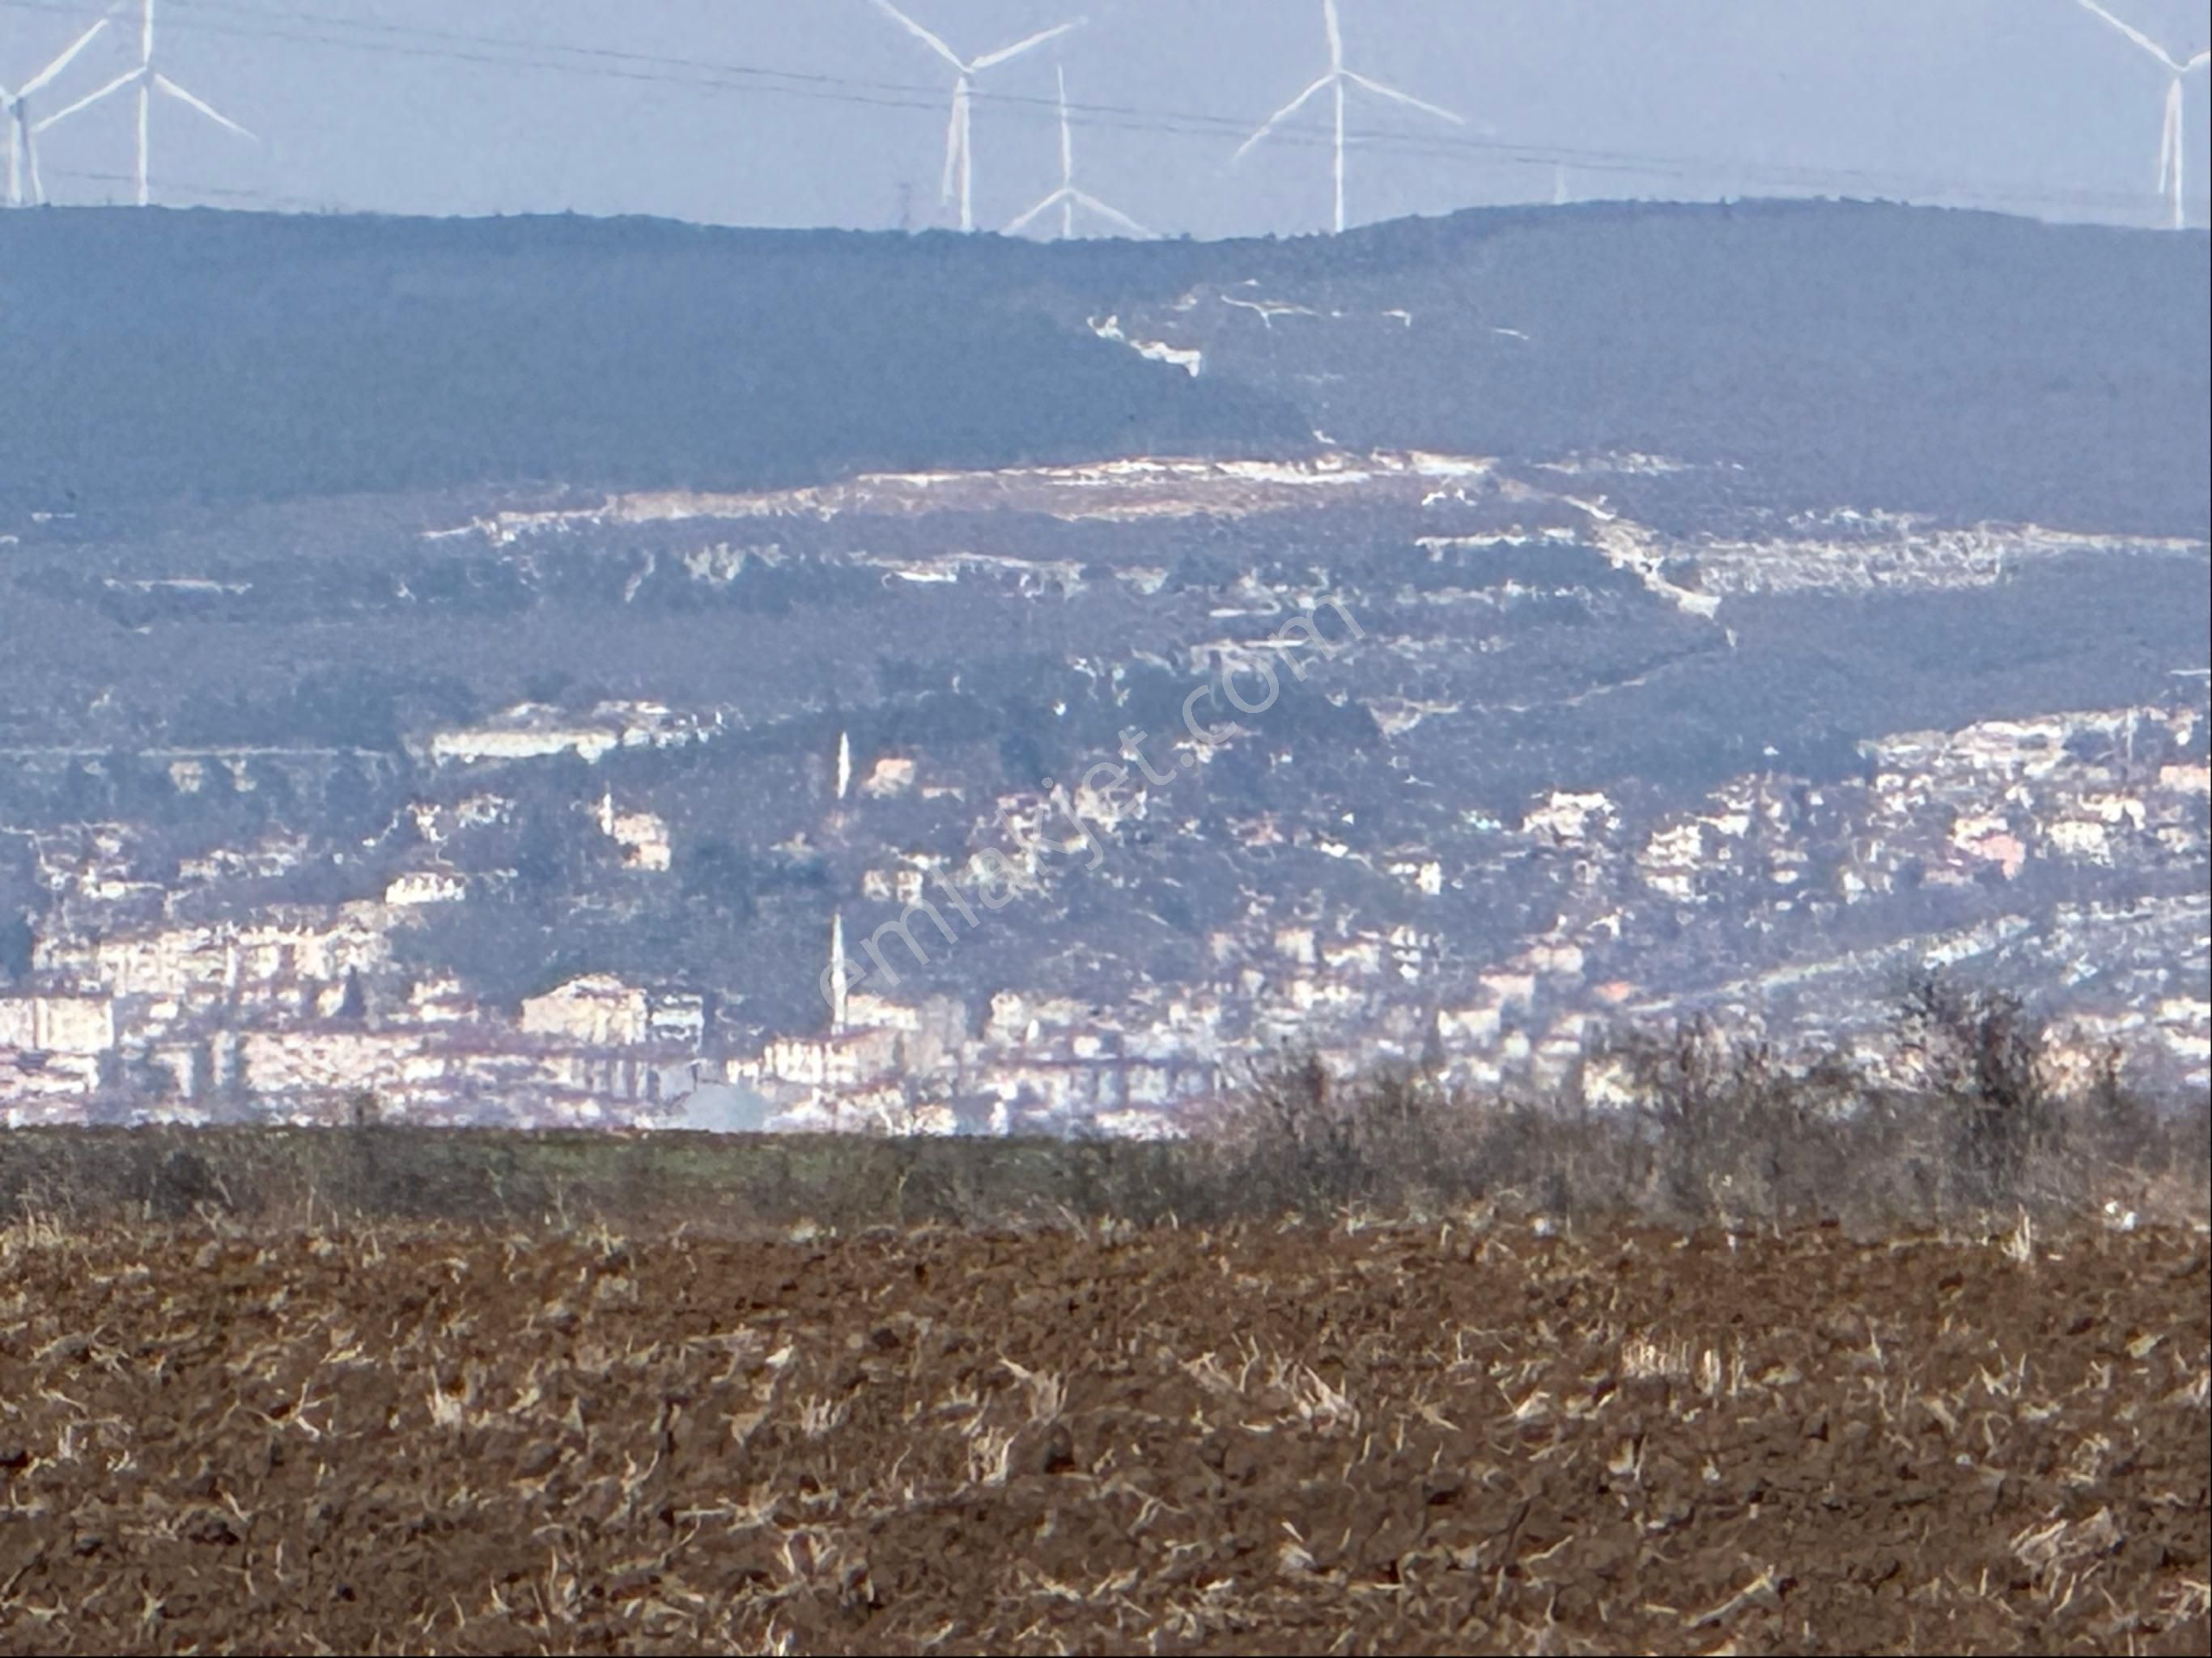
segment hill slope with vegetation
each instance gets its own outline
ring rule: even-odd
[[[1036,245],[998,238],[749,231],[567,217],[449,222],[58,209],[0,220],[0,374],[19,416],[0,427],[0,507],[49,511],[552,482],[592,489],[756,488],[886,468],[979,467],[1134,454],[1284,452],[1317,440],[1540,456],[1622,447],[1747,467],[1770,489],[1928,510],[2186,534],[2208,517],[2208,239],[2057,227],[1985,216],[1850,203],[1488,210],[1293,241]],[[1097,330],[1136,337],[1139,324],[1205,353],[1202,373],[1141,357]]]

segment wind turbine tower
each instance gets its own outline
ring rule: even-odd
[[[137,86],[137,203],[143,207],[150,203],[149,169],[150,113],[152,94],[158,90],[236,134],[252,139],[256,136],[162,73],[155,65],[155,0],[141,0],[140,59],[137,64],[92,93],[38,122],[33,131],[40,133],[127,87]]]
[[[1079,205],[1136,237],[1148,240],[1154,234],[1115,208],[1075,186],[1071,125],[1066,93],[1064,68],[1057,73],[1061,169],[1060,186],[1007,225],[1006,234],[1017,234],[1055,205],[1061,209],[1061,239],[1073,239],[1075,234],[1075,214]]]
[[[34,133],[27,112],[27,100],[58,77],[108,26],[109,20],[105,16],[94,22],[53,60],[13,92],[0,85],[0,115],[4,115],[8,128],[8,202],[10,206],[23,205],[25,176],[27,170],[33,201],[43,203],[45,197],[36,157]]]
[[[962,59],[944,40],[886,0],[872,0],[878,10],[924,43],[954,69],[956,74],[947,136],[940,198],[950,201],[957,194],[960,228],[964,232],[974,229],[972,182],[972,77],[1080,27],[1081,20],[1054,26],[1013,44],[969,59]]]
[[[1356,86],[1368,92],[1455,125],[1466,125],[1463,117],[1346,68],[1337,0],[1322,0],[1330,59],[1329,70],[1288,104],[1271,116],[1237,151],[1237,161],[1317,94],[1328,90],[1334,94],[1334,230],[1340,234],[1346,228],[1346,114],[1348,87]]]
[[[2172,228],[2185,228],[2185,200],[2184,193],[2184,78],[2212,62],[2212,51],[2200,52],[2186,60],[2178,60],[2162,46],[2094,0],[2079,0],[2080,4],[2156,59],[2170,72],[2160,152],[2158,189],[2170,197]]]

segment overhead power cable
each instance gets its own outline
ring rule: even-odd
[[[760,64],[542,40],[343,16],[292,6],[245,3],[243,0],[167,0],[164,27],[388,56],[661,85],[713,94],[738,93],[939,113],[945,94],[934,85],[778,68]],[[1347,131],[1347,142],[1407,156],[1512,167],[1565,167],[1580,175],[1707,183],[1719,179],[1755,187],[2118,213],[2140,208],[2148,193],[1810,164],[1747,163],[1722,156],[1521,143],[1473,133],[1436,133],[1368,128]],[[1067,118],[1085,128],[1236,140],[1249,136],[1246,118],[1204,112],[1071,99]],[[1056,99],[978,86],[971,93],[975,102],[1042,122],[1060,118]],[[0,10],[82,17],[86,9],[64,0],[0,0]],[[1278,136],[1294,144],[1316,148],[1334,141],[1322,128],[1285,127]],[[106,175],[58,168],[57,176],[97,179]],[[257,192],[208,189],[204,194],[245,197]]]

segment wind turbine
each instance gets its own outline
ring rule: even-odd
[[[1330,70],[1278,112],[1238,148],[1236,157],[1238,161],[1275,128],[1322,90],[1333,90],[1334,105],[1334,230],[1340,234],[1346,228],[1345,189],[1346,86],[1354,84],[1370,93],[1457,125],[1465,125],[1464,118],[1450,111],[1417,98],[1346,68],[1337,0],[1322,0],[1330,56]]]
[[[27,112],[27,100],[56,78],[107,27],[109,20],[103,15],[53,60],[12,93],[0,86],[0,114],[4,114],[8,127],[8,200],[10,206],[22,205],[24,177],[27,169],[33,200],[43,203],[45,197],[37,162],[33,132]]]
[[[927,45],[954,69],[957,76],[952,95],[940,199],[951,200],[957,188],[961,230],[974,229],[972,192],[971,85],[973,76],[1079,27],[1082,20],[1060,24],[1013,44],[964,61],[946,43],[886,0],[872,0],[877,9]]]
[[[2078,0],[2084,8],[2159,60],[2170,72],[2160,143],[2158,189],[2170,197],[2172,228],[2185,228],[2184,184],[2184,77],[2212,62],[2212,51],[2202,52],[2182,62],[2140,31],[2118,18],[2095,0]]]
[[[256,136],[161,72],[155,65],[155,0],[142,0],[141,30],[141,58],[138,64],[86,96],[38,122],[32,130],[40,133],[135,82],[137,88],[137,202],[141,207],[149,203],[149,137],[151,94],[157,89],[232,131],[250,139]]]
[[[1017,234],[1055,204],[1062,209],[1061,238],[1073,238],[1076,208],[1083,207],[1139,238],[1150,238],[1154,233],[1074,185],[1071,124],[1066,94],[1064,69],[1057,69],[1061,167],[1060,186],[1006,226],[1006,234]]]

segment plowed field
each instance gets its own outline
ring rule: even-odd
[[[345,1237],[7,1233],[0,1254],[0,1649],[19,1650],[2206,1650],[2208,1641],[2208,1248],[2194,1232],[2101,1233],[2057,1241],[1856,1242],[1833,1230],[1760,1240],[1623,1231],[1565,1241],[1515,1229],[1012,1237],[932,1233],[763,1243],[528,1237],[420,1226]]]

